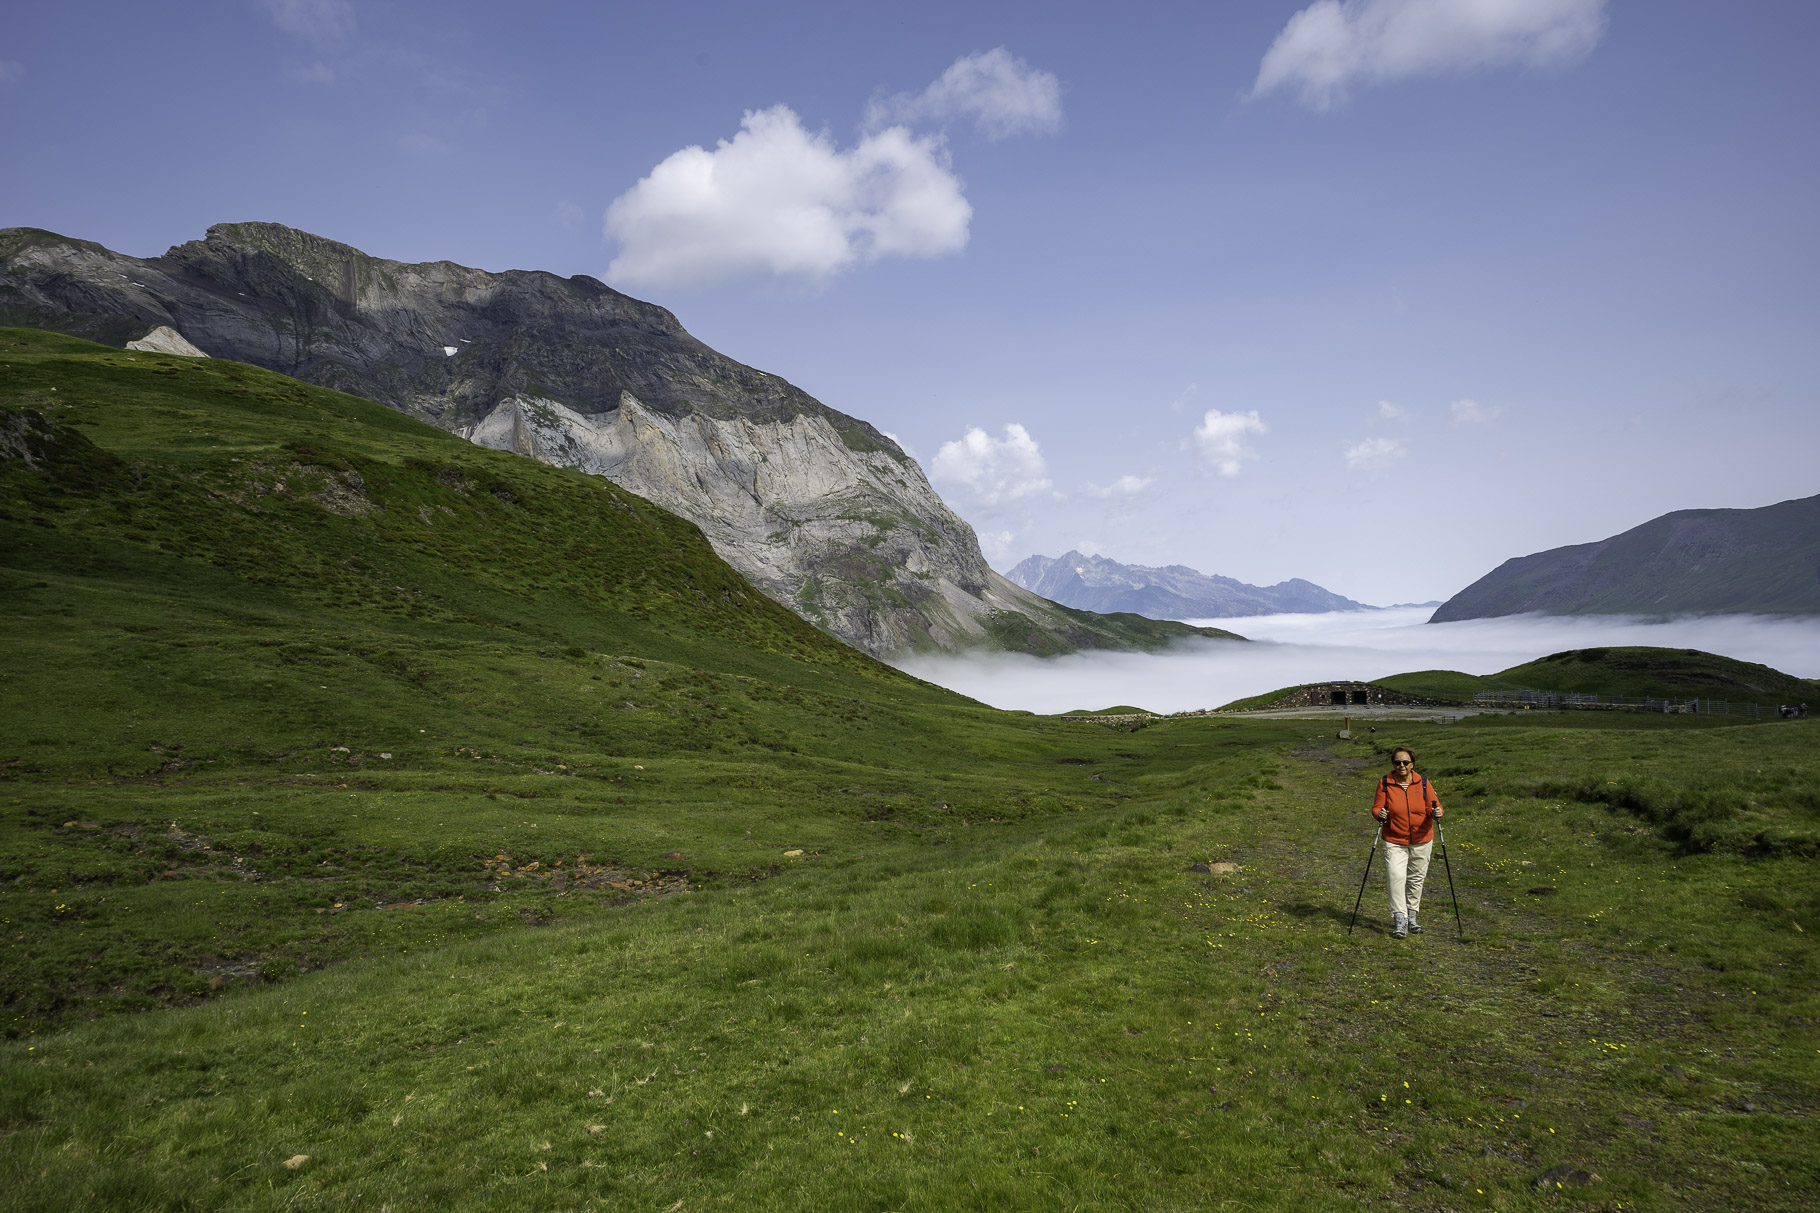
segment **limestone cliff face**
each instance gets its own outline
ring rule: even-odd
[[[460,433],[476,443],[599,474],[698,523],[718,552],[764,592],[833,632],[876,654],[925,647],[956,648],[987,642],[994,612],[1053,613],[1053,606],[1007,582],[985,564],[972,529],[945,507],[915,464],[894,447],[857,450],[821,415],[757,418],[662,413],[625,391],[615,409],[586,416],[554,400],[512,397]]]
[[[942,503],[915,462],[875,427],[824,405],[784,380],[726,358],[689,335],[666,309],[630,298],[589,277],[518,271],[494,273],[446,262],[403,264],[273,223],[213,226],[205,237],[146,260],[34,229],[0,229],[0,322],[55,328],[121,347],[163,326],[199,353],[244,361],[381,402],[482,443],[602,475],[700,525],[720,555],[766,593],[845,640],[873,654],[985,644],[1041,652],[1164,641],[1160,633],[1121,634],[1017,587],[987,567],[972,529]]]

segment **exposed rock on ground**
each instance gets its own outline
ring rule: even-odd
[[[174,329],[164,324],[155,327],[142,338],[126,343],[125,348],[130,350],[190,357],[209,357],[206,353],[195,346]]]

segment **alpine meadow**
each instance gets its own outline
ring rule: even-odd
[[[688,523],[602,479],[477,446],[378,405],[240,363],[113,349],[51,332],[0,332],[0,496],[6,641],[0,867],[5,1040],[0,1046],[0,1180],[16,1210],[557,1209],[1813,1209],[1820,1173],[1811,1135],[1820,1075],[1814,942],[1820,931],[1820,760],[1814,722],[1612,712],[1487,714],[1336,738],[1327,723],[1236,713],[1101,721],[997,711],[901,673],[825,635],[750,587]],[[1392,744],[1410,746],[1449,809],[1418,937],[1391,941],[1377,873],[1348,926],[1373,834],[1366,810]]]

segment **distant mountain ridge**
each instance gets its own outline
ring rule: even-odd
[[[1820,495],[1753,509],[1697,509],[1672,512],[1600,542],[1553,549],[1509,560],[1438,607],[1430,621],[1436,623],[1534,612],[1555,615],[1614,614],[1660,615],[1741,613],[1820,614]]]
[[[205,236],[144,260],[36,228],[0,228],[0,323],[61,331],[108,345],[234,359],[377,402],[484,445],[605,477],[700,526],[717,552],[761,591],[842,640],[873,655],[921,649],[1010,648],[1042,654],[1094,647],[1155,647],[1192,629],[1095,618],[1043,601],[989,568],[973,530],[936,495],[919,465],[878,428],[823,404],[779,377],[739,363],[699,342],[664,308],[623,295],[594,278],[529,271],[489,272],[448,262],[400,263],[273,222],[216,224]]]
[[[1064,605],[1099,612],[1128,612],[1158,619],[1220,618],[1283,613],[1313,613],[1378,609],[1331,592],[1304,579],[1292,579],[1265,588],[1226,577],[1207,574],[1179,564],[1160,568],[1124,564],[1105,557],[1070,551],[1059,557],[1031,555],[1008,572],[1009,579],[1026,589]]]

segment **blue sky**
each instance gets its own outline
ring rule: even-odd
[[[217,0],[177,6],[101,3],[21,8],[0,41],[0,224],[41,226],[147,256],[228,220],[277,220],[397,258],[589,274],[669,307],[702,339],[894,434],[915,453],[1000,566],[1077,546],[1133,563],[1181,563],[1263,584],[1298,575],[1372,603],[1445,597],[1511,555],[1600,538],[1675,508],[1756,506],[1820,491],[1820,139],[1820,5],[1619,0],[1334,0],[1213,4],[426,4],[379,0]]]

